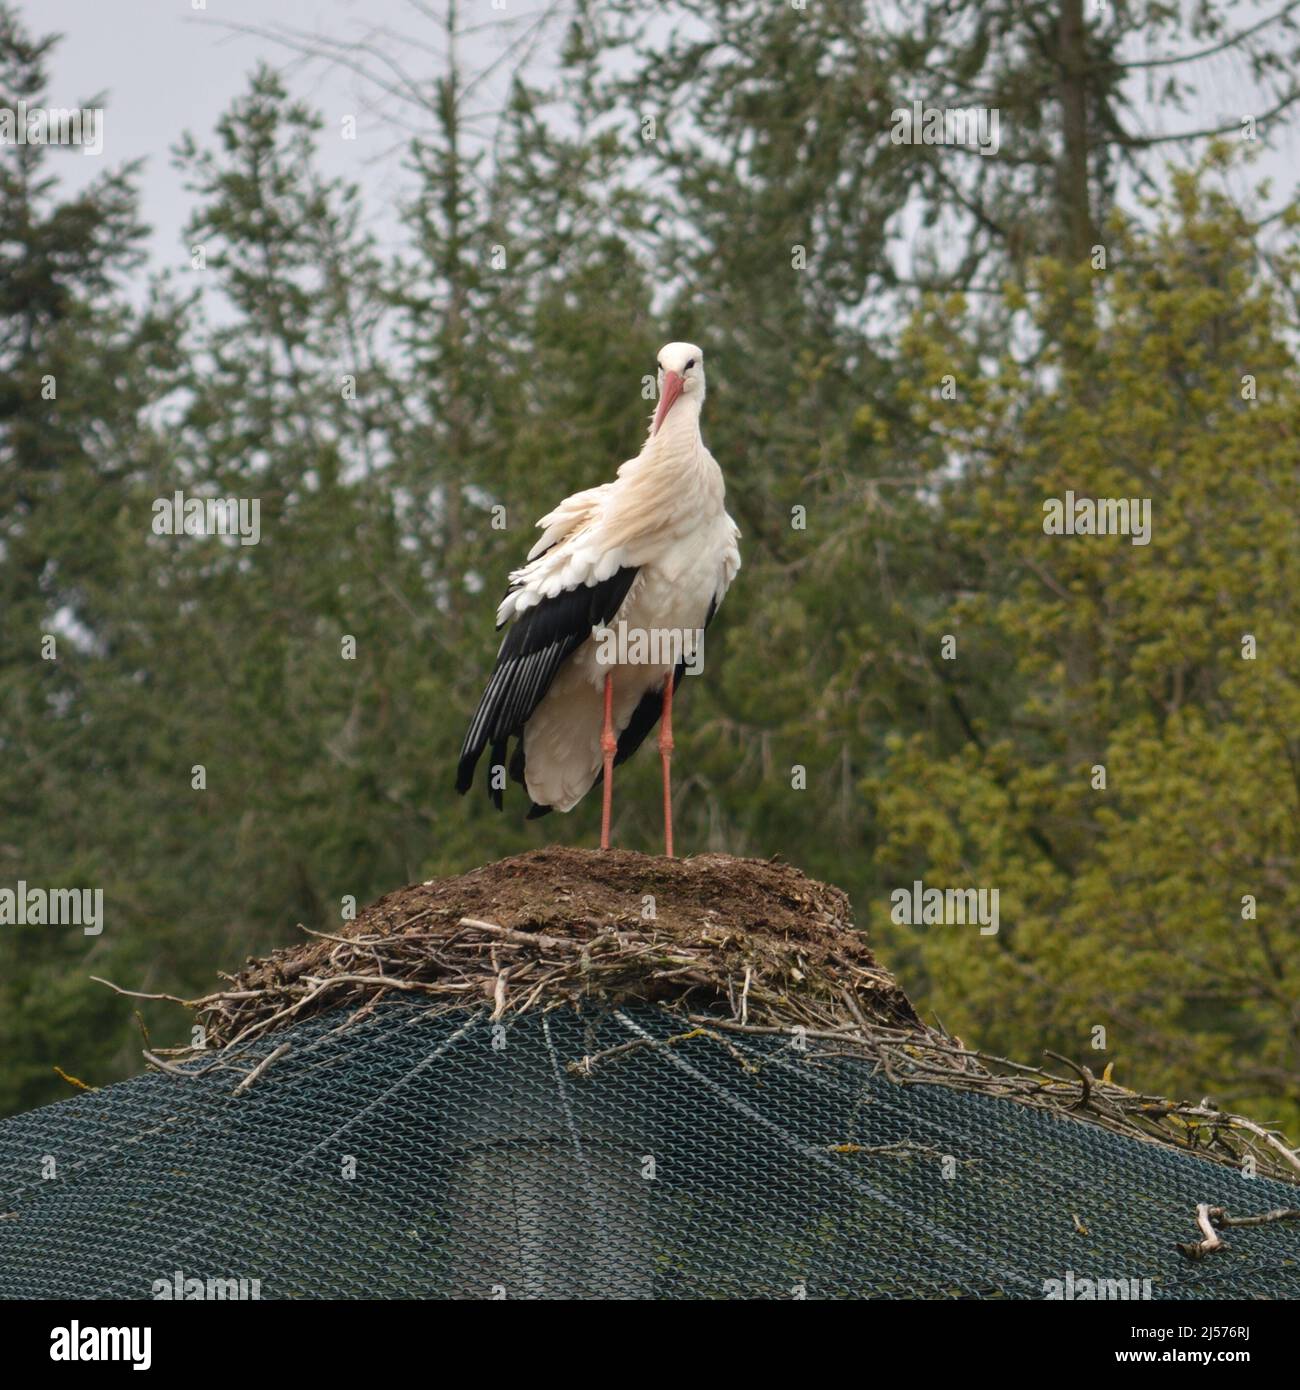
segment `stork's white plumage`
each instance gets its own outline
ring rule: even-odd
[[[539,521],[542,533],[498,608],[498,627],[512,621],[461,750],[456,789],[467,791],[484,748],[490,748],[489,789],[499,809],[510,739],[517,739],[508,774],[525,785],[533,804],[529,816],[572,809],[602,775],[605,797],[601,846],[608,847],[612,768],[632,754],[663,716],[659,740],[663,767],[667,853],[672,854],[670,771],[672,694],[687,666],[697,670],[703,633],[740,566],[738,527],[726,512],[723,474],[701,439],[699,422],[705,391],[703,352],[691,343],[669,343],[658,355],[659,401],[641,453],[620,467],[615,481],[574,494]]]

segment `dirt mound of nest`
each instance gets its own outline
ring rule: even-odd
[[[530,852],[454,877],[403,888],[380,898],[336,934],[309,933],[309,940],[249,962],[224,991],[196,1002],[212,1047],[245,1042],[323,1009],[368,1002],[391,993],[417,993],[447,1008],[488,1001],[497,1015],[525,1009],[635,1001],[668,1004],[687,1013],[720,1013],[744,1023],[826,1028],[849,1024],[921,1029],[920,1019],[898,984],[873,958],[864,935],[853,927],[847,895],[782,863],[717,855],[671,860],[617,850],[602,852],[557,847]]]

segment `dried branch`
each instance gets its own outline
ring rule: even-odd
[[[1229,1247],[1219,1234],[1220,1229],[1238,1227],[1256,1227],[1283,1221],[1300,1220],[1300,1208],[1277,1208],[1255,1215],[1235,1218],[1228,1215],[1224,1208],[1200,1202],[1196,1211],[1196,1222],[1202,1233],[1202,1238],[1196,1242],[1176,1243],[1176,1248],[1190,1260],[1196,1260]]]

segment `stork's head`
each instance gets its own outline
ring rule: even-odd
[[[705,395],[705,377],[702,350],[693,343],[673,342],[664,346],[658,353],[658,380],[659,402],[650,433],[656,434],[676,401],[684,396],[695,401],[697,410]]]

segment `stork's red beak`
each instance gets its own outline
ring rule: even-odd
[[[683,390],[683,378],[675,372],[666,371],[659,403],[652,426],[652,434],[657,434],[663,421],[674,403]]]

